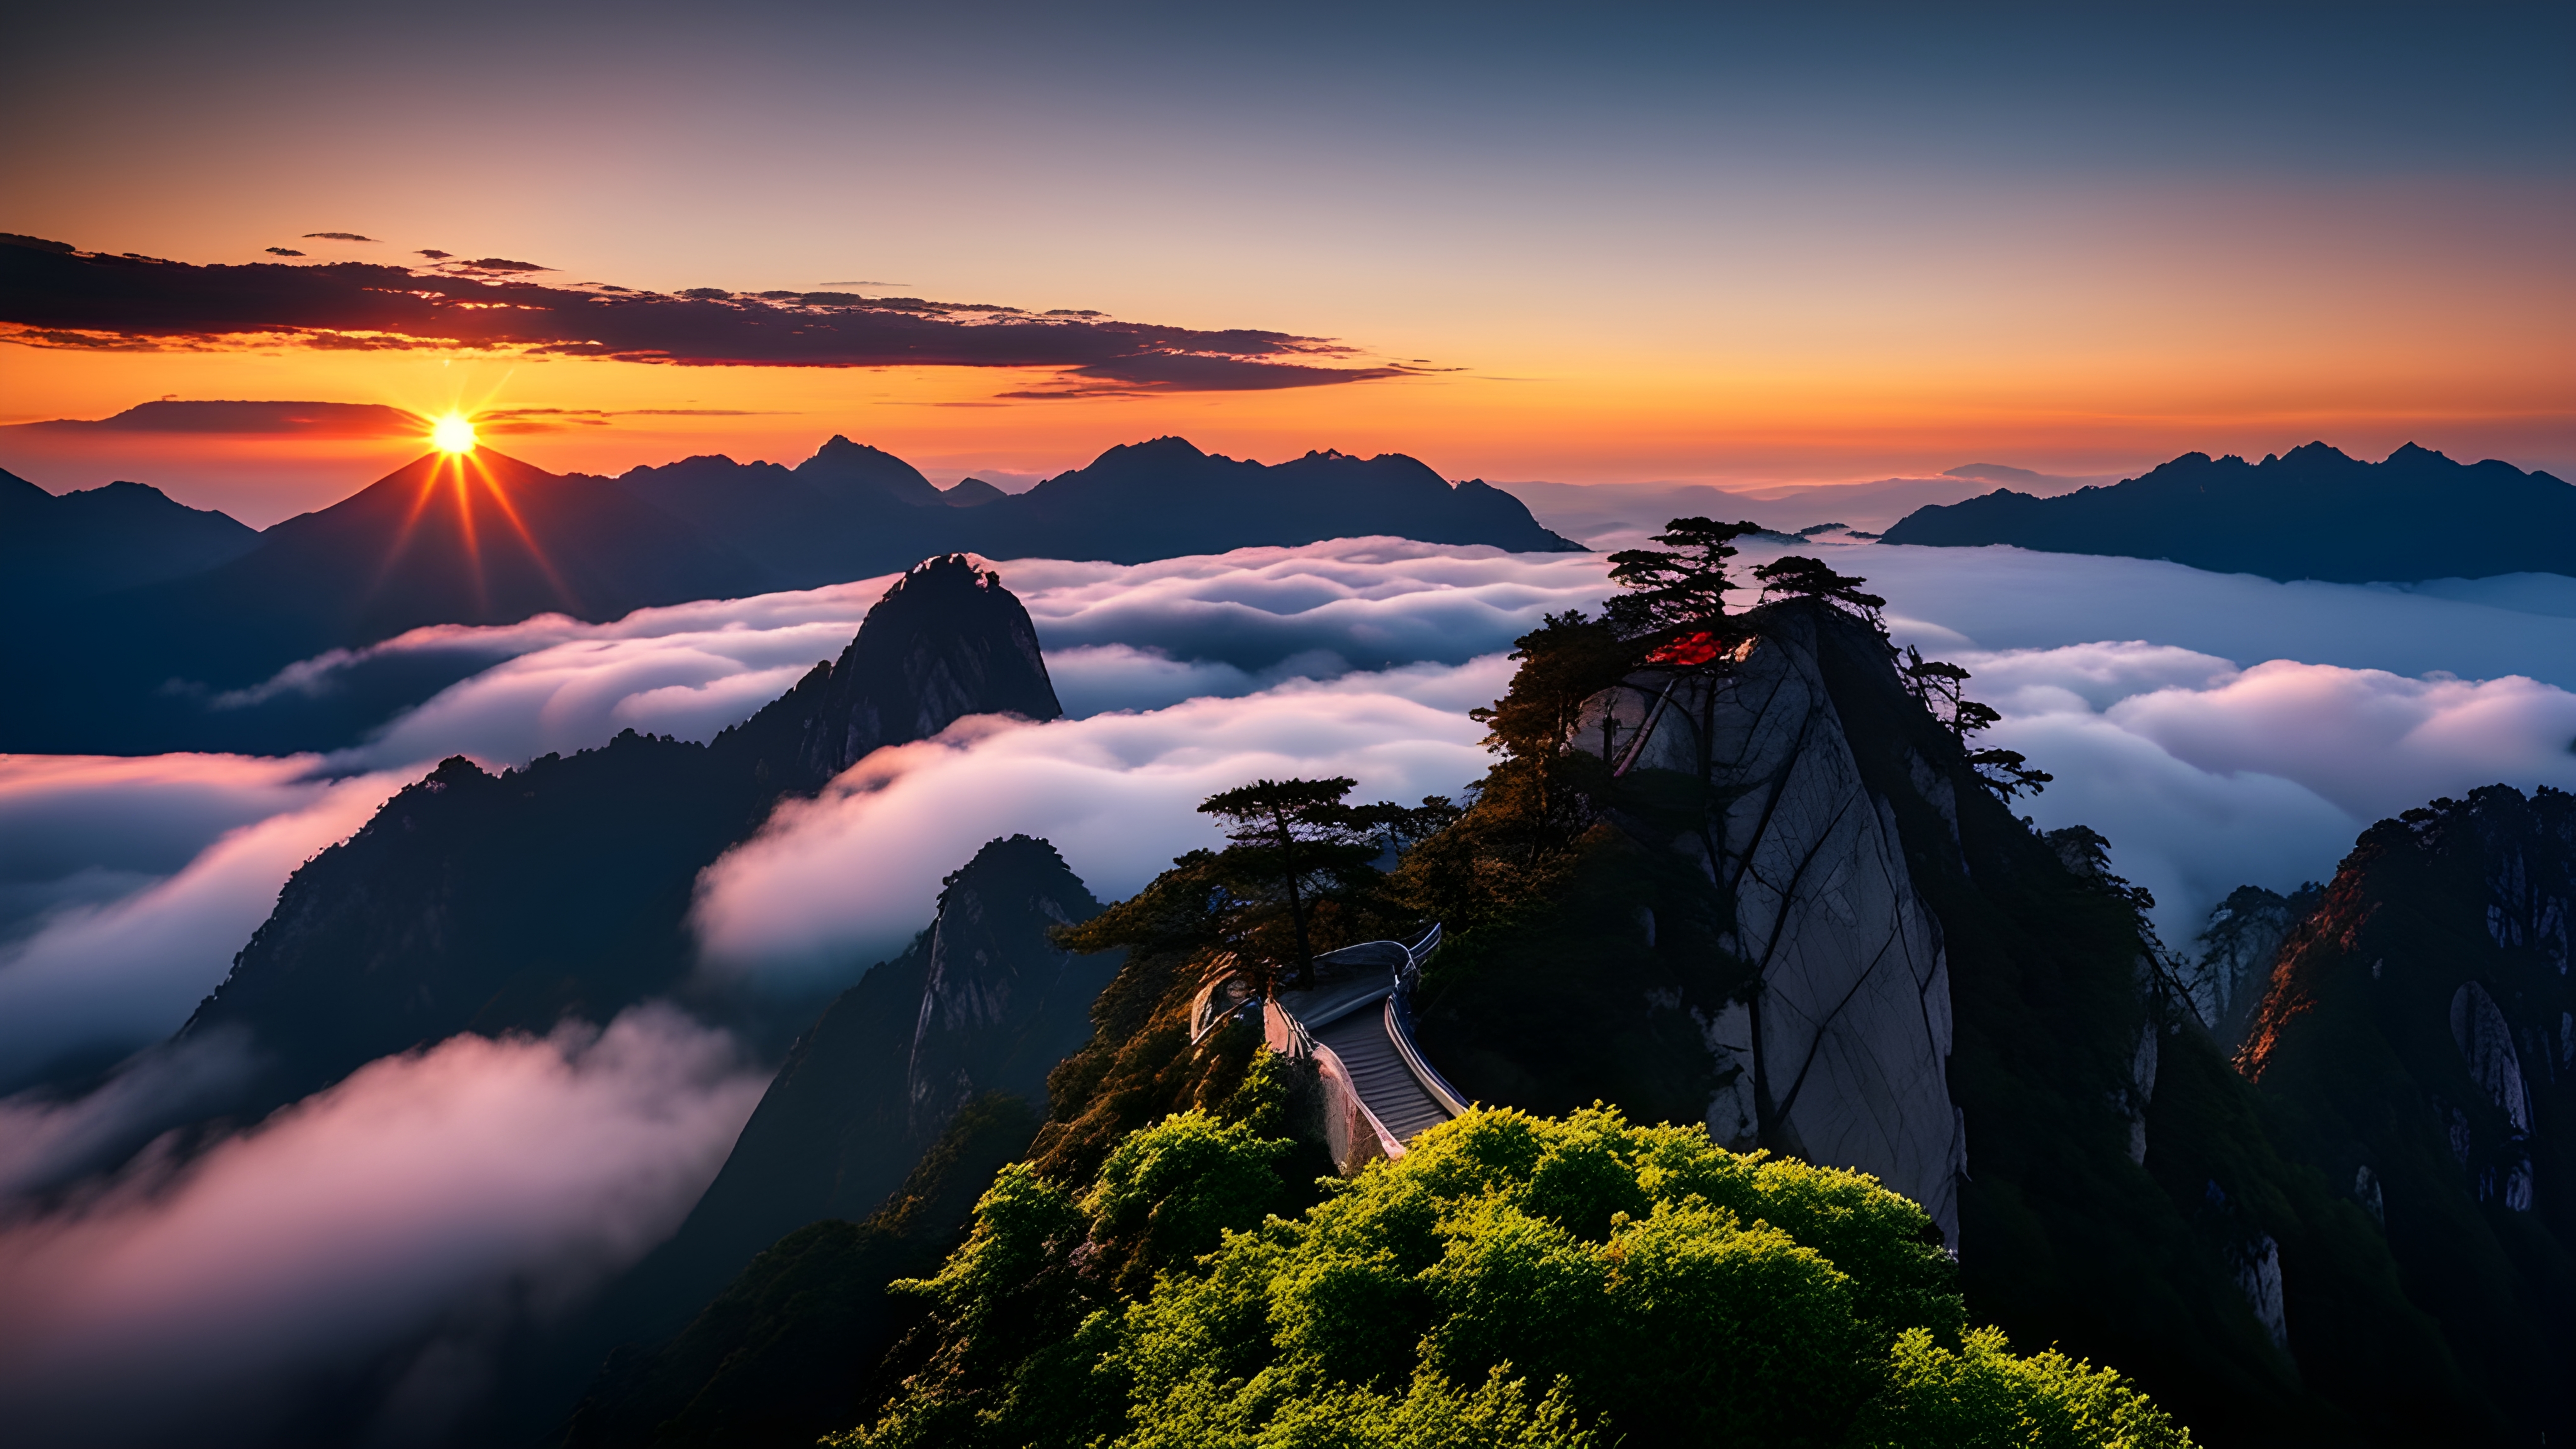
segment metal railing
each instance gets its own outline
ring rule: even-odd
[[[1424,1088],[1453,1117],[1465,1114],[1471,1105],[1426,1061],[1414,1039],[1415,1024],[1412,999],[1418,984],[1422,964],[1440,946],[1444,927],[1436,922],[1418,940],[1406,946],[1406,962],[1398,971],[1394,990],[1390,995],[1386,1006],[1388,1034],[1402,1061]]]

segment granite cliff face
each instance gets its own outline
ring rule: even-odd
[[[2349,1442],[2373,1437],[2361,1384],[2384,1370],[2346,1326],[2406,1318],[2385,1247],[2361,1238],[2268,1133],[2251,1090],[2184,999],[2102,837],[2078,827],[2045,835],[2012,814],[1951,733],[1903,684],[1886,639],[1865,620],[1820,602],[1792,599],[1741,615],[1741,646],[1701,664],[1648,665],[1585,702],[1564,749],[1589,755],[1595,813],[1559,883],[1456,935],[1424,977],[1424,1053],[1471,1098],[1547,1112],[1606,1098],[1641,1116],[1704,1121],[1722,1141],[1865,1170],[1924,1205],[1959,1258],[1970,1310],[2034,1349],[2052,1343],[2132,1373],[2212,1443]]]
[[[2287,897],[2256,886],[2238,887],[2215,909],[2199,939],[2204,951],[2185,970],[2183,984],[2195,1015],[2223,1047],[2233,1050],[2242,1040],[2267,987],[2278,952],[2300,920],[2314,908],[2322,888],[2311,883]]]
[[[2446,1415],[2457,1438],[2519,1439],[2576,1432],[2576,1208],[2576,1146],[2566,1125],[2576,1111],[2576,986],[2570,986],[2570,905],[2576,905],[2576,797],[2543,787],[2534,797],[2494,785],[2372,826],[2284,943],[2237,1062],[2278,1116],[2285,1148],[2313,1167],[2388,1246],[2418,1334],[2437,1340],[2374,1387],[2391,1412],[2428,1432]],[[2292,1327],[2301,1328],[2297,1256],[2290,1255]]]
[[[1705,865],[1735,903],[1727,946],[1758,972],[1759,989],[1706,1023],[1708,1042],[1728,1078],[1707,1112],[1711,1132],[1731,1147],[1770,1146],[1817,1162],[1865,1170],[1924,1206],[1953,1244],[1958,1236],[1956,1183],[1965,1160],[1964,1127],[1945,1080],[1953,1042],[1951,992],[1941,927],[1915,888],[1892,804],[1865,782],[1819,658],[1817,630],[1835,626],[1821,614],[1781,612],[1728,673],[1707,680],[1685,679],[1666,701],[1670,676],[1640,675],[1595,702],[1586,715],[1594,733],[1605,716],[1644,730],[1628,768],[1707,777],[1721,805],[1706,834],[1682,832],[1673,847],[1713,856]],[[1909,779],[1955,833],[1957,784],[1916,753],[1908,756]]]
[[[568,1439],[573,1444],[769,1442],[668,1428],[662,1439],[652,1432],[744,1364],[800,1357],[804,1337],[848,1362],[816,1369],[827,1376],[853,1371],[882,1350],[897,1316],[880,1310],[882,1284],[952,1232],[999,1162],[1024,1150],[1046,1106],[1046,1074],[1091,1034],[1091,1005],[1122,963],[1123,953],[1078,957],[1054,945],[1050,929],[1091,919],[1102,907],[1046,841],[1019,835],[990,842],[946,881],[933,926],[834,1000],[798,1039],[720,1172],[675,1236],[620,1283],[601,1316],[620,1338],[646,1341],[687,1327],[671,1346],[625,1353],[594,1387]],[[904,1187],[906,1176],[938,1171],[944,1134],[965,1121],[1000,1155],[945,1195]],[[887,1255],[872,1282],[831,1281],[850,1270],[828,1242],[899,1213],[907,1252]],[[842,1295],[837,1312],[863,1318],[854,1328],[821,1311],[784,1312],[766,1333],[752,1333],[726,1312],[730,1301],[764,1294],[790,1302],[800,1286]],[[795,1422],[778,1443],[809,1443],[833,1421]]]
[[[1080,957],[1055,945],[1048,933],[1055,927],[1077,924],[1098,913],[1101,907],[1046,841],[1015,835],[988,844],[967,867],[951,877],[928,942],[928,968],[909,1052],[905,1091],[909,1131],[917,1143],[935,1136],[964,1103],[985,1092],[1003,1092],[1044,1106],[1046,1074],[1090,1035],[1089,1006],[1119,967],[1118,953]]]

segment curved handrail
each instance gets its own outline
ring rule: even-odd
[[[1330,1061],[1349,1089],[1352,1103],[1387,1157],[1401,1157],[1406,1149],[1356,1090],[1356,1083],[1338,1054],[1315,1038],[1315,1030],[1383,1000],[1383,1025],[1402,1068],[1443,1111],[1453,1118],[1469,1110],[1469,1103],[1426,1061],[1413,1037],[1410,999],[1424,962],[1436,951],[1444,938],[1443,924],[1435,922],[1411,941],[1386,940],[1360,943],[1318,958],[1342,957],[1345,965],[1372,961],[1392,965],[1383,984],[1331,1000],[1329,1010],[1309,1022],[1274,996],[1264,1001],[1265,1039],[1273,1050]]]
[[[1471,1108],[1421,1055],[1413,1039],[1409,1011],[1398,996],[1390,996],[1387,1003],[1388,1035],[1399,1056],[1416,1079],[1453,1118],[1464,1114]]]

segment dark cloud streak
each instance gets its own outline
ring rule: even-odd
[[[1258,390],[1363,381],[1405,375],[1409,368],[1341,364],[1353,349],[1326,340],[1253,329],[1201,330],[1122,322],[1089,313],[1030,313],[1007,307],[830,293],[759,297],[698,288],[674,297],[619,289],[558,287],[518,279],[537,267],[493,257],[427,271],[370,263],[204,265],[0,244],[0,322],[17,326],[6,339],[33,346],[199,348],[283,337],[326,351],[453,347],[697,366],[887,367],[914,366],[1053,368],[1065,374],[1061,389],[1003,394],[1010,398]]]

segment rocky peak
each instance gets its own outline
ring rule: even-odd
[[[2317,904],[2324,889],[2312,881],[2287,897],[2257,886],[2240,886],[2213,910],[2198,940],[2204,949],[2199,957],[2183,968],[2180,983],[2195,1015],[2223,1049],[2233,1050],[2243,1037],[2271,976],[2274,961],[2294,928]]]
[[[993,572],[979,568],[961,553],[928,559],[908,571],[880,598],[836,663],[819,665],[785,696],[719,741],[719,749],[750,751],[788,771],[800,789],[818,786],[876,748],[929,738],[969,714],[1006,713],[1041,721],[1062,717],[1027,610]]]
[[[1046,1073],[1080,1041],[1066,1034],[1088,1023],[1083,1011],[1116,966],[1078,957],[1054,944],[1050,931],[1091,918],[1101,907],[1048,841],[1019,835],[990,842],[964,867],[946,878],[929,944],[929,965],[914,1032],[906,1085],[909,1125],[917,1137],[934,1136],[961,1104],[984,1091],[1000,1091],[1041,1101]],[[1070,1011],[1061,1004],[1068,991],[1080,1004]]]
[[[934,505],[942,500],[938,489],[912,465],[897,456],[836,434],[822,445],[815,454],[792,470],[800,481],[821,486],[832,492],[854,491],[878,493],[914,505]]]
[[[1866,782],[1822,658],[1822,634],[1846,628],[1844,617],[1820,606],[1769,609],[1756,644],[1731,673],[1698,678],[1645,673],[1593,700],[1577,737],[1599,735],[1604,712],[1644,732],[1628,769],[1706,776],[1723,812],[1707,840],[1688,832],[1676,840],[1735,901],[1731,949],[1759,970],[1760,992],[1703,1023],[1726,1083],[1707,1110],[1711,1133],[1733,1147],[1778,1147],[1822,1164],[1861,1169],[1922,1204],[1952,1244],[1958,1240],[1957,1180],[1965,1161],[1964,1129],[1945,1078],[1952,1042],[1950,982],[1941,926],[1917,890],[1892,800]]]
[[[2576,797],[2544,786],[2531,796],[2498,784],[2410,811],[2365,831],[2316,906],[2282,943],[2237,1065],[2275,1105],[2285,1153],[2315,1165],[2384,1231],[2410,1300],[2438,1320],[2456,1362],[2503,1413],[2532,1423],[2565,1423],[2567,1400],[2537,1386],[2565,1376],[2550,1347],[2576,1328],[2576,1275],[2567,1268],[2576,1239],[2562,1185],[2576,1180],[2576,1146],[2562,1125],[2576,1109],[2576,988],[2569,979],[2568,913],[2576,897]]]

